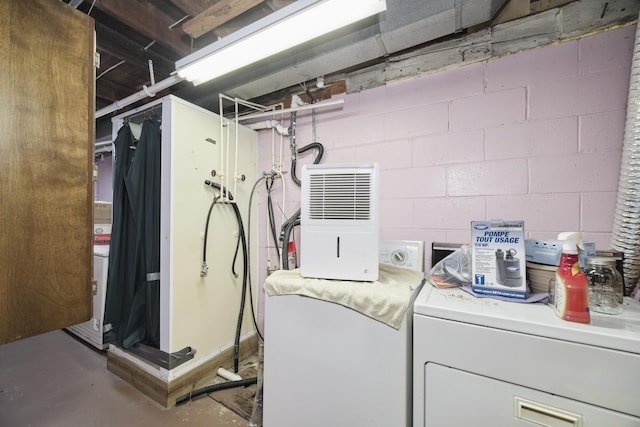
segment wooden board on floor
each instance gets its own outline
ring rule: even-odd
[[[216,376],[219,366],[229,370],[233,365],[233,348],[229,348],[215,356],[207,362],[194,368],[183,375],[171,381],[167,381],[150,373],[142,367],[148,364],[136,356],[132,358],[139,360],[139,364],[110,350],[107,354],[107,369],[112,372],[161,405],[168,408],[173,407],[178,398],[209,383]],[[240,342],[240,361],[257,352],[258,346],[257,337],[254,336]]]

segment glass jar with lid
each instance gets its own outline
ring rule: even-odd
[[[620,314],[623,310],[623,282],[622,277],[616,268],[616,262],[613,258],[595,257],[587,260],[585,271],[588,280],[589,288],[589,307],[591,311],[609,314]]]

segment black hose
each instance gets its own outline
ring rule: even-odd
[[[273,176],[272,178],[267,179],[265,183],[267,191],[267,208],[269,227],[274,243],[277,247],[278,238],[276,230],[275,217],[273,209],[272,194],[273,183],[274,183]],[[276,250],[278,261],[280,264],[280,251]]]
[[[241,300],[237,323],[236,332],[234,343],[234,372],[237,373],[239,366],[240,341],[242,324],[244,313],[244,309],[246,301],[246,296],[248,281],[248,252],[243,223],[238,206],[234,202],[233,206],[234,212],[236,216],[239,228],[239,232],[241,239],[244,262],[243,269],[243,280]]]
[[[293,231],[294,227],[300,224],[300,217],[301,213],[300,208],[297,212],[284,223],[281,229],[282,251],[282,267],[285,271],[289,269],[288,257],[286,255],[288,252],[288,245],[292,231]]]
[[[248,226],[247,233],[247,240],[250,245],[251,239],[250,240],[251,231],[251,213],[252,201],[257,187],[261,180],[266,179],[265,175],[257,180],[254,184],[250,193],[248,205],[248,211],[247,222]],[[248,277],[250,302],[253,323],[257,334],[260,340],[264,341],[264,338],[260,331],[258,327],[257,321],[254,309],[254,303],[252,295],[251,273],[250,272]],[[248,251],[247,262],[250,266],[250,251]]]
[[[238,276],[237,271],[236,273],[235,267],[239,251],[240,244],[241,242],[240,235],[238,235],[238,238],[236,242],[236,246],[234,256],[232,263],[232,273],[235,278],[239,277]]]
[[[296,162],[297,158],[296,137],[296,122],[297,114],[295,111],[290,114],[290,120],[291,124],[288,131],[290,138],[291,160],[291,177],[293,181],[296,185],[301,186],[301,182],[298,178],[296,174]]]
[[[297,176],[296,171],[297,165],[297,161],[294,157],[291,162],[291,168],[290,166],[291,171],[290,176],[291,174],[291,178],[296,185],[301,186],[301,181]]]
[[[249,386],[257,383],[257,377],[253,377],[236,381],[230,381],[228,382],[210,385],[186,394],[176,399],[176,406],[192,400],[196,397],[213,392],[232,388]]]
[[[234,373],[238,372],[240,345],[240,340],[243,316],[244,316],[244,309],[246,302],[246,296],[248,281],[248,255],[247,244],[245,236],[244,227],[239,209],[236,202],[230,205],[232,205],[238,225],[239,231],[239,238],[241,242],[244,262],[243,268],[242,289],[241,301],[236,329],[234,344]],[[223,190],[227,194],[230,200],[233,200],[233,195],[224,187],[219,184],[206,180],[205,184],[217,189],[222,192]]]
[[[222,194],[219,184],[215,184],[209,180],[205,180],[205,184],[217,189],[221,192],[221,194],[215,197],[211,205],[207,216],[207,220],[205,230],[203,248],[203,266],[207,265],[206,264],[206,255],[208,236],[208,232],[209,222],[212,210],[216,202],[220,199]],[[237,260],[241,240],[240,235],[238,235],[234,256],[232,263],[232,273],[235,278],[239,277],[238,276],[235,267]],[[230,200],[233,200],[233,196],[225,187],[225,192],[228,196]]]
[[[318,164],[322,158],[324,153],[324,148],[322,144],[318,142],[313,142],[297,150],[297,154],[301,154],[311,149],[317,149],[318,151],[314,159],[313,164]]]
[[[313,164],[318,164],[321,160],[324,152],[324,148],[322,144],[317,142],[313,142],[301,148],[296,150],[296,154],[303,153],[311,149],[317,149],[318,151],[314,159]],[[296,170],[297,166],[297,156],[293,156],[291,163],[291,177],[295,184],[301,187],[301,180],[297,176]]]

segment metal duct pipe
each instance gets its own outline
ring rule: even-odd
[[[625,295],[631,295],[635,292],[635,299],[639,298],[638,281],[640,277],[640,32],[637,28],[632,60],[626,119],[621,166],[615,215],[610,244],[611,248],[624,253],[624,263]]]

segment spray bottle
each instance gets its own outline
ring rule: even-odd
[[[565,320],[584,323],[589,323],[590,319],[588,293],[588,281],[586,275],[579,269],[578,254],[578,248],[582,246],[582,233],[578,232],[566,232],[558,234],[558,239],[563,245],[563,249],[559,265],[555,277],[554,308],[556,314],[560,317]]]

